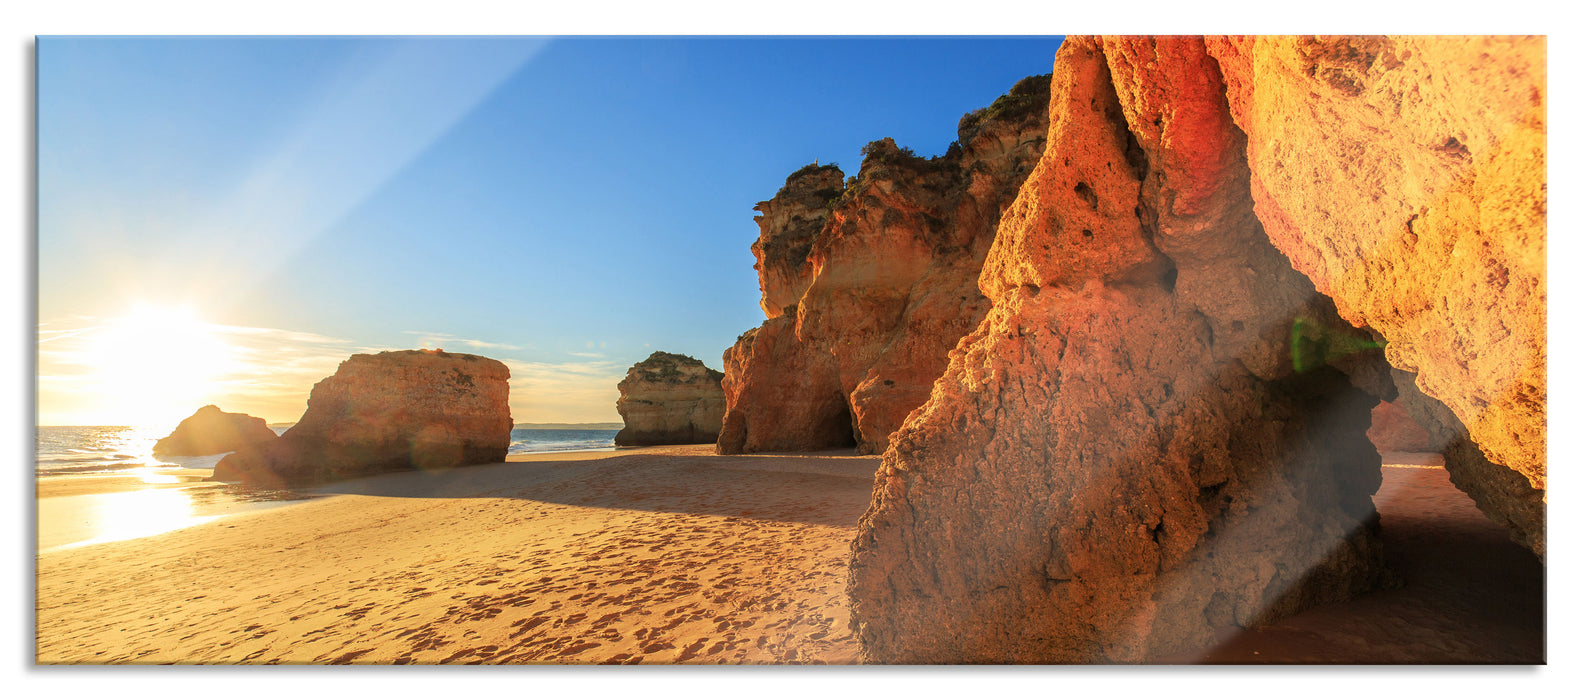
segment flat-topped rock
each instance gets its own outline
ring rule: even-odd
[[[615,437],[615,444],[622,446],[713,443],[718,437],[725,409],[725,398],[721,385],[723,373],[708,368],[699,360],[689,356],[655,351],[650,357],[632,366],[627,375],[618,385],[620,396],[616,404],[625,426]]]
[[[326,482],[393,471],[417,469],[433,470],[504,461],[512,427],[508,403],[509,370],[500,361],[473,355],[439,351],[413,350],[354,355],[340,364],[335,374],[314,385],[303,417],[275,442],[229,455],[216,466],[213,479],[275,486]]]

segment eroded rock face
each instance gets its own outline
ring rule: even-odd
[[[812,449],[855,444],[862,453],[881,453],[906,416],[927,398],[930,386],[944,369],[947,351],[980,321],[988,305],[976,283],[1000,216],[1042,152],[1046,129],[1047,75],[1023,80],[992,106],[965,116],[958,126],[959,142],[942,157],[922,159],[887,138],[867,145],[859,176],[840,190],[840,170],[831,165],[794,174],[773,201],[760,204],[762,233],[754,248],[764,295],[761,305],[771,320],[726,353],[727,416],[719,445],[722,453]]]
[[[1498,522],[1542,523],[1546,472],[1546,139],[1545,42],[1543,37],[1260,37],[1210,39],[1208,48],[1224,72],[1235,122],[1249,135],[1248,156],[1257,211],[1275,245],[1336,304],[1344,319],[1370,327],[1388,340],[1387,355],[1392,366],[1412,374],[1421,393],[1446,405],[1475,448],[1445,453],[1452,479]],[[1481,494],[1491,469],[1509,469],[1528,484],[1518,497],[1504,483]]]
[[[1542,559],[1546,557],[1546,521],[1545,492],[1534,489],[1520,473],[1491,461],[1470,437],[1467,428],[1447,405],[1424,394],[1417,379],[1409,372],[1391,369],[1399,394],[1395,402],[1428,434],[1430,451],[1442,453],[1451,483],[1472,498],[1481,511],[1510,531],[1513,540],[1529,548]]]
[[[190,456],[211,455],[235,451],[242,448],[275,440],[278,436],[267,425],[263,419],[240,413],[225,413],[212,404],[199,409],[191,416],[181,421],[171,434],[155,443],[153,453],[157,455]]]
[[[722,383],[728,404],[717,446],[720,454],[820,450],[854,445],[851,416],[830,356],[796,338],[794,316],[783,316],[766,321],[761,327],[748,331],[724,354],[725,377]]]
[[[717,440],[725,409],[725,399],[721,384],[723,373],[709,369],[699,360],[683,355],[655,351],[650,357],[634,365],[618,386],[620,394],[616,406],[626,425],[613,439],[620,446],[712,443]]]
[[[849,592],[865,660],[892,663],[1051,663],[1130,662],[1207,645],[1216,629],[1272,619],[1318,603],[1347,599],[1384,578],[1371,495],[1380,483],[1379,457],[1365,436],[1378,385],[1388,382],[1379,352],[1362,337],[1350,354],[1315,329],[1347,328],[1328,301],[1271,246],[1253,210],[1243,136],[1230,119],[1218,70],[1198,38],[1067,39],[1056,58],[1047,149],[1002,222],[979,281],[993,308],[953,351],[929,398],[893,437],[854,545]]]
[[[508,403],[508,369],[497,360],[466,354],[413,350],[354,355],[340,365],[335,374],[314,385],[303,417],[274,442],[236,452],[219,461],[212,480],[275,486],[319,483],[399,470],[422,469],[431,470],[504,461],[512,427]]]
[[[844,189],[843,173],[837,166],[813,164],[790,175],[781,190],[770,200],[757,203],[753,209],[761,214],[754,218],[760,228],[760,237],[751,247],[759,280],[761,295],[760,305],[768,319],[778,318],[794,307],[812,281],[814,270],[808,259],[814,241],[828,219],[831,201],[838,197]]]

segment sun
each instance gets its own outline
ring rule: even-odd
[[[190,308],[141,305],[98,329],[87,350],[86,360],[93,373],[96,393],[103,413],[127,417],[123,420],[136,426],[171,426],[220,394],[218,383],[233,368],[235,353],[215,326],[199,319]]]

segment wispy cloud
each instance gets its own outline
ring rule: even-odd
[[[63,339],[74,337],[95,330],[103,326],[91,326],[84,328],[61,330],[47,330],[42,327],[46,324],[39,324],[38,336],[37,343],[42,344]]]
[[[202,325],[208,346],[224,356],[199,388],[183,393],[174,389],[192,385],[179,362],[145,369],[150,376],[138,378],[142,394],[130,398],[115,393],[127,384],[106,373],[145,370],[125,362],[106,364],[106,335],[114,326],[103,319],[84,318],[78,324],[40,324],[38,347],[39,420],[41,424],[138,424],[176,412],[182,417],[205,403],[214,403],[229,411],[238,411],[276,421],[291,421],[301,416],[313,385],[332,374],[350,355],[406,348],[372,346],[346,339],[293,330],[227,325]],[[592,422],[616,420],[617,385],[627,369],[594,353],[571,353],[587,360],[563,362],[538,362],[502,357],[511,372],[510,390],[513,419],[518,422]],[[517,348],[508,344],[473,341],[439,333],[408,332],[449,349],[472,347],[510,351]],[[180,340],[155,338],[150,343],[179,344]],[[127,348],[127,352],[148,352],[147,348]],[[169,405],[154,406],[162,399]]]
[[[403,334],[418,336],[419,347],[426,348],[440,348],[448,345],[453,348],[461,346],[467,346],[474,349],[509,350],[522,350],[522,347],[503,343],[461,338],[447,334],[421,331],[403,331]]]

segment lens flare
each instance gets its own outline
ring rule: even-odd
[[[1344,332],[1299,316],[1292,320],[1290,336],[1290,349],[1292,365],[1296,372],[1305,372],[1322,366],[1332,361],[1351,355],[1385,347],[1386,343]]]

